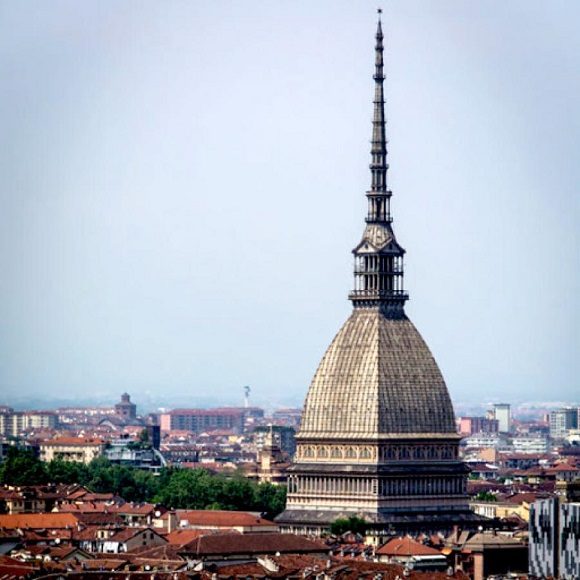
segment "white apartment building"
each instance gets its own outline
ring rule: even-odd
[[[565,439],[571,430],[578,428],[578,421],[579,407],[565,407],[550,413],[549,418],[550,437],[554,439]]]
[[[498,426],[499,432],[503,433],[507,433],[511,432],[511,408],[510,404],[504,403],[498,403],[493,406],[494,417],[498,422]]]
[[[466,438],[463,441],[467,449],[476,448],[485,448],[506,449],[508,448],[507,441],[501,435],[494,433],[479,433]]]
[[[512,441],[513,449],[515,453],[532,454],[544,454],[549,452],[550,447],[548,439],[546,437],[538,436],[522,436],[518,437],[514,437]]]

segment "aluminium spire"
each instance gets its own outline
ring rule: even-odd
[[[377,26],[375,52],[375,71],[374,78],[375,84],[374,105],[371,156],[372,160],[370,166],[372,179],[371,184],[371,192],[387,192],[387,172],[388,168],[387,157],[387,145],[385,125],[386,124],[385,113],[384,84],[385,79],[383,53],[384,51],[382,26],[379,9],[379,18]]]
[[[355,258],[355,266],[354,270],[355,286],[349,296],[355,308],[379,307],[385,315],[394,318],[404,318],[404,302],[409,298],[403,286],[403,257],[406,251],[398,244],[391,225],[390,201],[392,193],[387,186],[387,174],[388,170],[384,86],[384,38],[379,9],[379,17],[376,31],[373,112],[370,168],[371,172],[371,188],[366,193],[368,204],[367,223],[362,240],[353,251]]]

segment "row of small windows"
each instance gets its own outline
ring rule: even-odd
[[[466,483],[464,478],[449,478],[437,477],[410,479],[403,479],[387,478],[383,479],[369,478],[338,477],[300,476],[290,476],[288,483],[288,493],[330,494],[365,495],[377,495],[385,497],[394,496],[419,495],[450,495],[466,493]]]
[[[448,460],[457,458],[457,447],[452,445],[390,445],[379,447],[379,456],[380,460]],[[334,459],[352,459],[367,460],[374,459],[375,455],[375,448],[366,446],[362,447],[352,446],[345,447],[341,446],[318,446],[311,445],[307,446],[302,446],[299,450],[299,456],[308,459],[320,458],[325,459],[329,458]]]
[[[340,459],[344,458],[349,459],[373,459],[373,449],[370,447],[357,448],[359,447],[350,447],[344,448],[336,446],[306,446],[301,448],[303,458],[331,458]]]

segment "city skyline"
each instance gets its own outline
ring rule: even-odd
[[[0,121],[4,126],[2,164],[4,179],[1,256],[5,278],[0,288],[4,327],[0,334],[0,387],[7,398],[63,391],[71,396],[109,396],[125,390],[169,397],[242,399],[242,385],[251,383],[256,400],[302,401],[318,360],[350,308],[352,257],[368,187],[370,73],[369,44],[375,15],[373,7],[323,2],[314,7],[297,5],[147,5],[143,11],[66,3],[32,12],[21,6],[4,6],[0,62],[13,80]],[[399,240],[406,249],[406,287],[412,297],[408,308],[440,363],[453,400],[574,398],[578,368],[578,245],[575,153],[580,133],[577,93],[578,39],[573,35],[574,7],[557,3],[559,9],[527,4],[473,6],[448,1],[437,6],[391,4],[385,10],[389,155],[394,212]]]

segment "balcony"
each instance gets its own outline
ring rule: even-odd
[[[350,293],[349,297],[352,299],[389,299],[404,300],[408,299],[408,293],[403,290],[372,290],[354,290]]]
[[[392,275],[403,274],[404,269],[403,266],[393,266],[389,269],[381,270],[374,266],[366,266],[361,265],[355,267],[354,272],[355,275],[374,274]]]

